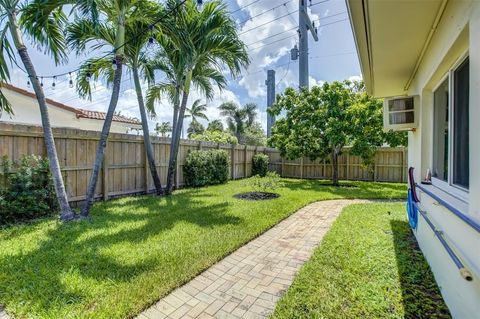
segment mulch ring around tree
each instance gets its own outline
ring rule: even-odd
[[[256,201],[257,200],[266,200],[278,198],[280,195],[276,193],[264,192],[245,192],[247,193],[242,193],[234,195],[235,198],[239,199]]]

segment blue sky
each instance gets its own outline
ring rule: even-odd
[[[201,97],[208,106],[207,113],[210,119],[219,118],[217,107],[223,102],[231,100],[241,103],[254,102],[259,106],[259,119],[264,127],[266,126],[266,90],[265,81],[267,68],[276,70],[277,93],[281,93],[287,86],[298,87],[298,61],[290,61],[290,50],[298,40],[296,29],[298,18],[298,0],[225,0],[233,16],[237,22],[241,39],[248,45],[248,50],[252,62],[238,79],[230,79],[227,89],[216,94],[213,100],[206,102],[198,92],[193,92],[188,104]],[[319,21],[319,41],[315,42],[309,35],[309,47],[310,81],[311,85],[319,84],[325,81],[342,80],[361,76],[354,42],[344,0],[312,0],[309,10],[312,20]],[[57,78],[56,90],[51,90],[51,80],[45,80],[46,96],[57,101],[76,107],[93,110],[106,111],[108,105],[110,90],[101,82],[94,83],[94,93],[92,102],[78,98],[74,89],[69,88],[67,77]],[[30,53],[38,74],[51,74],[65,72],[76,68],[85,58],[71,54],[67,65],[55,66],[51,59],[42,52],[30,47]],[[125,74],[122,83],[122,91],[117,111],[132,117],[139,117],[138,108],[130,74]],[[157,105],[158,118],[150,122],[151,128],[156,122],[171,121],[172,107],[165,101]],[[25,75],[15,67],[12,73],[12,84],[25,88],[27,80]],[[101,52],[91,52],[89,56],[101,55]]]

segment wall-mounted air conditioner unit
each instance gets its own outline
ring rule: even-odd
[[[418,124],[418,118],[419,96],[411,96],[409,97],[402,97],[388,98],[384,100],[384,129],[387,131],[400,131],[411,130],[417,128]]]

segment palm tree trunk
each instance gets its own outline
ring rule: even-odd
[[[171,153],[173,143],[176,137],[177,131],[179,107],[179,98],[180,90],[178,85],[177,84],[175,91],[174,111],[173,115],[172,126],[172,133],[170,145],[170,152],[169,165],[167,175],[167,184],[165,194],[170,195],[173,189],[173,181],[175,175],[176,177],[176,164],[171,170],[170,165],[170,164],[172,156],[172,151]],[[171,184],[169,188],[168,184],[169,180],[169,176],[172,176],[170,182]],[[170,189],[170,193],[168,193],[168,189]]]
[[[80,215],[87,217],[94,200],[95,191],[105,151],[108,137],[115,110],[118,102],[122,73],[122,65],[123,61],[121,56],[116,56],[117,64],[117,68],[115,71],[113,83],[112,94],[107,113],[105,119],[97,149],[92,173],[87,190],[85,202]]]
[[[170,149],[170,153],[168,171],[167,178],[166,195],[171,195],[173,190],[173,182],[176,172],[177,157],[178,153],[180,139],[180,135],[182,131],[183,127],[183,120],[184,118],[189,94],[190,84],[192,76],[192,71],[190,70],[187,74],[185,82],[185,87],[183,91],[182,99],[177,118],[175,130],[172,133],[172,139]]]
[[[132,68],[135,86],[139,108],[141,116],[143,133],[144,141],[144,145],[149,166],[151,174],[156,190],[157,195],[162,195],[162,188],[158,173],[156,168],[153,151],[152,145],[150,139],[148,123],[142,92],[141,86],[139,78],[138,69],[136,65],[133,65]]]
[[[64,221],[68,221],[76,218],[76,216],[70,208],[61,172],[49,117],[48,108],[43,90],[38,80],[35,69],[24,44],[19,27],[18,26],[15,13],[12,11],[9,15],[10,31],[20,57],[34,89],[39,106],[44,136],[44,140],[46,148],[50,171],[52,175],[55,190],[60,210],[60,219]]]

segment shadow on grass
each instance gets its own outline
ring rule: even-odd
[[[407,221],[392,220],[390,223],[392,232],[397,264],[402,292],[403,302],[405,313],[405,318],[451,318],[450,313],[444,302],[429,266],[425,259],[411,230]]]
[[[156,236],[171,229],[179,223],[193,224],[202,228],[211,228],[222,225],[242,223],[242,219],[228,214],[228,202],[210,204],[207,199],[213,195],[192,190],[168,198],[151,196],[134,197],[95,204],[92,210],[93,221],[82,221],[65,224],[49,221],[39,221],[38,228],[46,228],[33,247],[14,255],[4,255],[0,260],[0,299],[3,303],[12,305],[30,303],[34,312],[49,313],[52,307],[60,307],[70,304],[83,304],[90,293],[85,290],[85,282],[78,283],[74,280],[114,283],[123,283],[154,269],[159,267],[157,258],[148,252],[148,245],[153,245],[152,249],[165,244],[160,241],[147,241],[152,236]],[[121,251],[117,253],[115,249],[124,249],[127,255],[139,247],[144,247],[137,251],[145,255],[127,258],[122,258]],[[19,238],[26,233],[20,228],[19,232],[13,231],[4,237],[6,240]],[[166,246],[165,251],[175,257],[175,251]],[[64,281],[72,278],[67,285]],[[184,245],[192,245],[187,241]],[[47,228],[45,223],[51,223]]]

